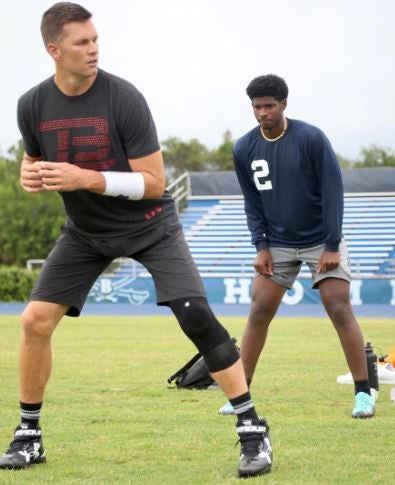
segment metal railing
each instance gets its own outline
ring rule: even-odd
[[[172,182],[167,186],[167,190],[169,191],[173,198],[175,202],[178,213],[179,212],[186,207],[187,203],[187,199],[191,194],[191,182],[189,172],[186,172],[180,176]]]

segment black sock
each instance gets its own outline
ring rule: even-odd
[[[255,409],[254,404],[251,398],[250,392],[249,391],[244,394],[233,399],[229,399],[230,402],[239,421],[247,419],[259,419]]]
[[[39,421],[40,417],[40,413],[42,406],[42,402],[33,404],[31,404],[20,402],[20,408],[21,424],[28,424],[35,427],[38,426]]]
[[[369,381],[367,380],[362,380],[360,381],[354,381],[355,390],[355,394],[362,392],[366,393],[370,395],[371,394],[370,389]]]

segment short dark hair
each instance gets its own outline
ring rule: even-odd
[[[285,81],[280,77],[276,75],[272,74],[262,75],[255,78],[250,82],[246,89],[247,94],[251,100],[256,97],[273,96],[277,101],[281,101],[288,98],[288,87]]]
[[[71,22],[84,22],[92,17],[91,13],[79,4],[68,2],[58,2],[43,13],[41,24],[41,33],[45,45],[58,39],[59,35],[60,35],[65,24]]]

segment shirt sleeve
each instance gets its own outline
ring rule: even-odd
[[[327,251],[338,252],[342,234],[344,197],[343,184],[341,172],[337,158],[327,137],[320,131],[315,138],[312,147],[312,159],[316,161],[315,165],[319,182],[321,187],[322,201],[323,228],[327,236],[325,246]]]
[[[32,110],[29,106],[29,99],[24,95],[18,100],[17,111],[17,121],[18,125],[22,138],[24,149],[27,155],[33,157],[37,157],[41,156],[41,152],[39,144],[34,128],[34,121],[32,118]]]
[[[147,103],[142,94],[136,90],[134,93],[123,93],[122,100],[119,106],[120,112],[120,128],[124,146],[128,159],[134,159],[146,156],[160,149],[160,145],[158,139],[154,121]]]
[[[268,248],[267,233],[267,223],[261,205],[261,200],[256,188],[239,156],[238,158],[236,146],[233,152],[233,156],[236,174],[244,197],[244,204],[248,227],[251,234],[251,241],[253,245],[255,245],[257,252]]]

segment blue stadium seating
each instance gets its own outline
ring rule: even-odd
[[[189,245],[203,277],[209,277],[210,275],[225,276],[232,274],[253,275],[252,263],[256,250],[250,245],[250,237],[245,218],[242,199],[238,197],[229,198],[223,197],[209,200],[196,198],[190,200],[186,209],[180,216]],[[343,232],[350,254],[351,267],[354,274],[366,278],[384,275],[395,275],[395,196],[346,196],[343,228]],[[309,276],[308,267],[302,267],[301,276]]]

